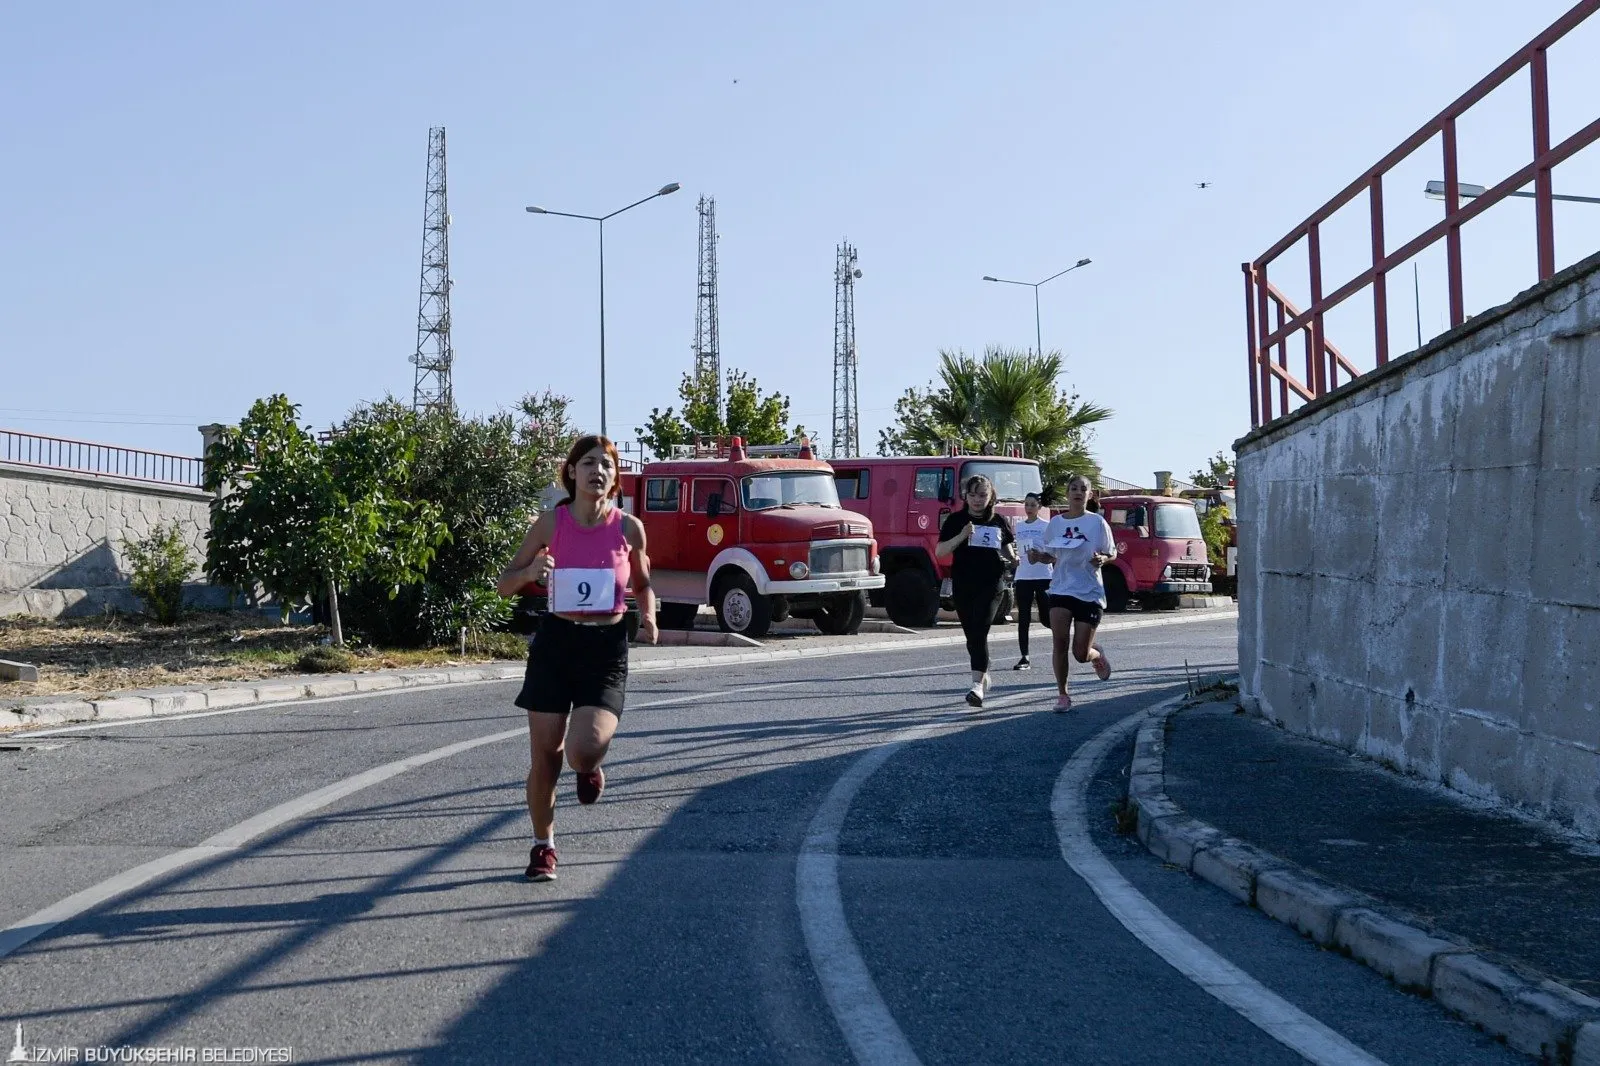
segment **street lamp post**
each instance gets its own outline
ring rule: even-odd
[[[653,199],[673,193],[680,189],[680,183],[670,183],[648,196],[602,216],[597,216],[549,210],[538,206],[526,206],[526,213],[572,218],[596,222],[599,235],[599,305],[600,327],[600,431],[602,436],[607,436],[606,397],[606,368],[604,238],[604,222]]]
[[[1484,186],[1458,182],[1458,191],[1460,199],[1472,199],[1484,194],[1487,190]],[[1446,199],[1446,184],[1441,181],[1429,181],[1425,187],[1424,193],[1427,198],[1439,200]],[[1600,197],[1552,193],[1552,200],[1600,204]],[[1508,196],[1526,198],[1538,198],[1536,193],[1519,190],[1510,192]]]
[[[1082,258],[1072,266],[1038,282],[1017,281],[984,275],[983,281],[1027,286],[1033,288],[1035,299],[1036,323],[1036,353],[1042,357],[1042,334],[1040,318],[1039,290],[1043,285],[1076,269],[1090,264],[1092,260],[1088,258]]]

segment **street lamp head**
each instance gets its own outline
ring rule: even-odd
[[[989,282],[996,282],[1000,280],[992,276],[984,275],[981,280]]]
[[[1441,200],[1446,199],[1446,184],[1442,181],[1429,181],[1425,187],[1425,196],[1430,199]],[[1462,199],[1475,198],[1484,194],[1486,190],[1484,186],[1458,182],[1459,195]]]
[[[1080,267],[1088,265],[1093,261],[1089,258],[1081,258],[1075,265],[1075,267]]]
[[[544,208],[536,206],[528,206],[524,209],[527,213],[540,214],[545,214],[548,212]]]
[[[658,191],[657,196],[664,196],[679,191],[681,184],[674,182],[664,186]]]

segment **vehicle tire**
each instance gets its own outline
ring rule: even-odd
[[[1181,603],[1181,596],[1176,593],[1164,593],[1152,597],[1151,608],[1158,610],[1167,611],[1180,609]]]
[[[853,635],[859,632],[865,614],[866,597],[864,592],[857,592],[830,596],[822,608],[814,616],[814,621],[819,631],[828,635]]]
[[[663,602],[658,605],[657,612],[658,627],[662,629],[685,630],[692,629],[698,612],[698,605],[692,604]]]
[[[1001,591],[996,603],[996,610],[991,625],[1002,625],[1011,622],[1011,614],[1015,605],[1015,598],[1014,589],[1006,588]]]
[[[766,635],[772,623],[772,604],[770,599],[759,594],[754,583],[743,571],[734,570],[718,582],[714,598],[714,604],[719,624],[722,630],[739,634],[754,639],[760,639]]]
[[[1126,582],[1119,568],[1108,566],[1103,570],[1103,579],[1107,602],[1107,610],[1111,612],[1122,612],[1128,610],[1129,594]]]
[[[886,608],[890,618],[896,625],[920,628],[932,627],[936,624],[939,608],[939,587],[937,581],[925,571],[915,568],[908,568],[892,574],[888,579],[885,589]]]

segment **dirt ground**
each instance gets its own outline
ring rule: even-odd
[[[39,682],[0,681],[0,706],[35,697],[64,693],[94,699],[116,691],[237,680],[254,680],[301,672],[296,666],[300,656],[323,641],[328,632],[322,626],[283,626],[254,613],[204,612],[191,615],[174,625],[162,625],[136,615],[50,620],[20,617],[0,617],[0,658],[38,665]],[[523,657],[526,645],[518,638],[500,633],[486,640],[470,641],[464,658],[457,648],[411,649],[399,650],[352,647],[358,671],[417,666],[460,665]]]

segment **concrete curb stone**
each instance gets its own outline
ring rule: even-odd
[[[1446,1008],[1542,1061],[1573,1066],[1600,1066],[1600,1001],[1521,967],[1480,952],[1464,939],[1429,928],[1423,921],[1234,838],[1186,813],[1164,791],[1165,735],[1170,717],[1183,707],[1177,700],[1159,706],[1137,734],[1128,798],[1138,811],[1138,837],[1154,855],[1216,885],[1325,947],[1343,951],[1408,990],[1432,996]]]
[[[147,717],[151,717],[154,713],[151,699],[141,696],[122,696],[103,700],[92,701],[95,720],[117,720]]]

